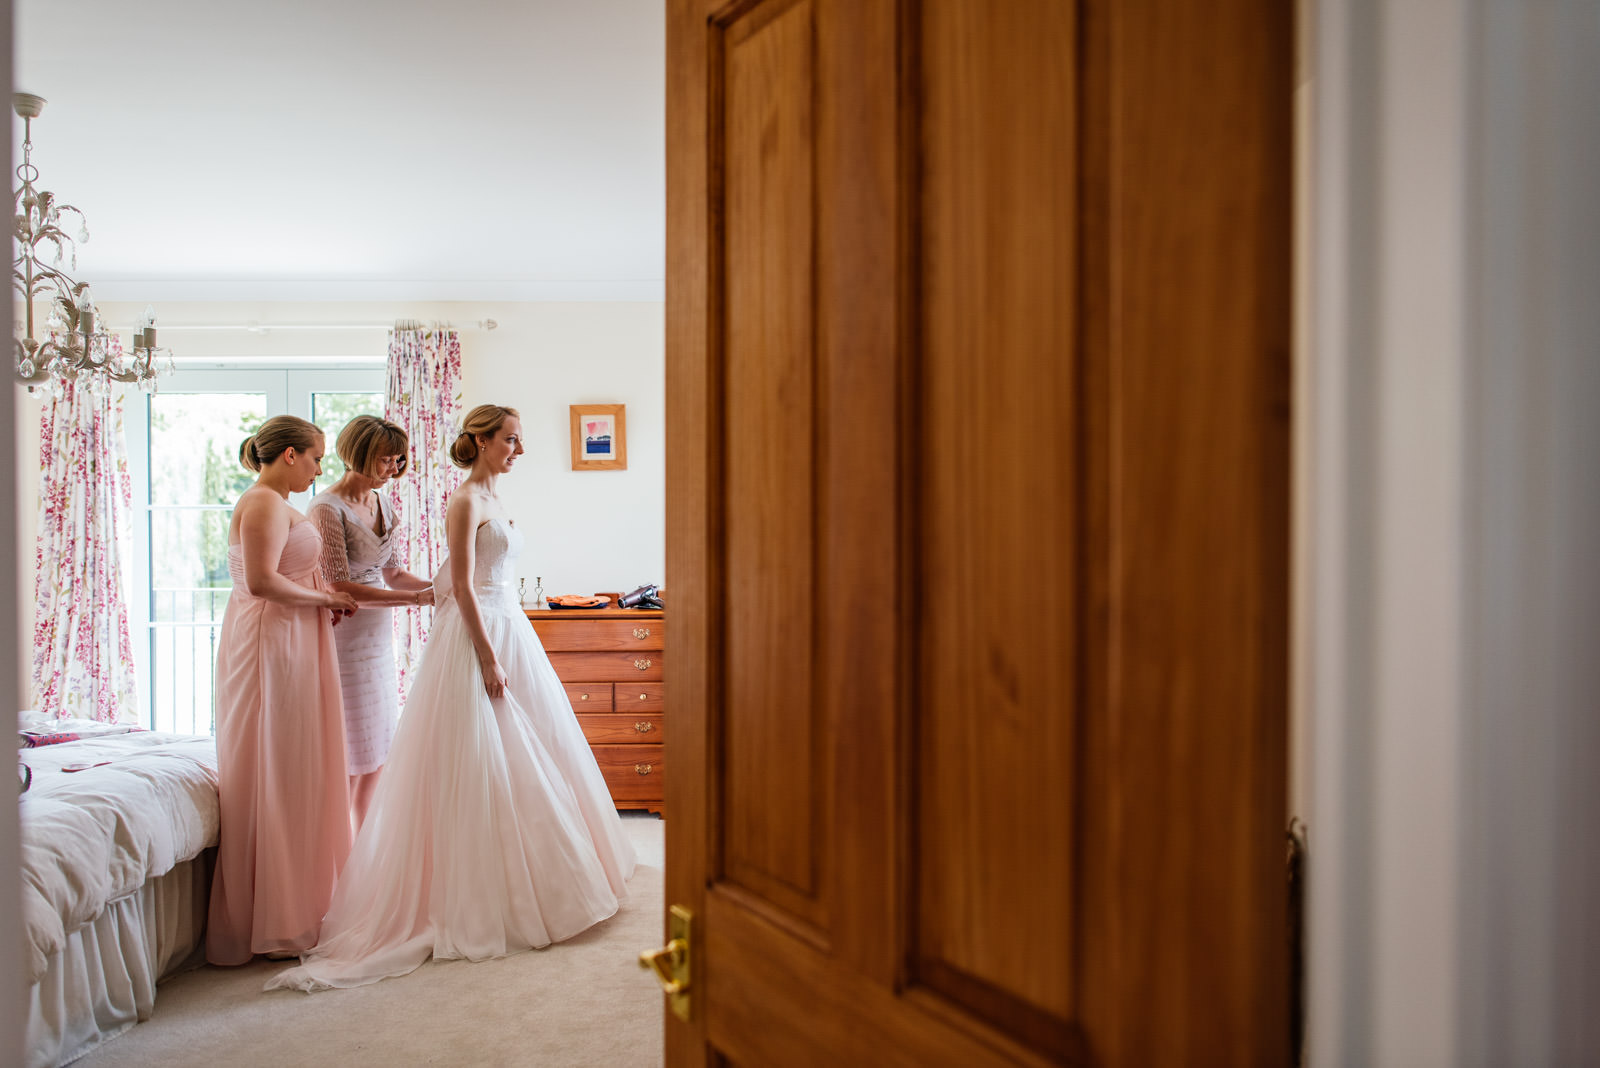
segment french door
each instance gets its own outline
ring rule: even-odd
[[[125,418],[133,499],[131,555],[127,568],[130,622],[144,722],[154,729],[204,734],[213,730],[212,675],[221,620],[232,586],[227,563],[228,531],[233,503],[255,477],[238,460],[239,444],[270,415],[289,413],[315,421],[328,435],[324,473],[310,493],[291,496],[290,503],[303,511],[316,491],[329,485],[343,470],[332,449],[340,428],[357,414],[383,412],[384,371],[379,367],[182,369],[161,380],[159,393],[129,395]]]

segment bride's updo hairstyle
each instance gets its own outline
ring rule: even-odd
[[[484,404],[476,407],[468,413],[462,424],[462,429],[450,447],[450,459],[457,467],[470,468],[478,454],[477,436],[490,437],[497,433],[507,418],[520,418],[519,412],[513,408],[491,404]]]
[[[289,448],[306,451],[315,447],[324,437],[320,428],[305,419],[286,414],[272,417],[264,422],[254,435],[245,439],[240,446],[240,462],[250,470],[258,472],[273,462]]]

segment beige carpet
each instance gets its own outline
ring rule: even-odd
[[[262,983],[287,963],[261,960],[233,970],[206,966],[174,977],[159,988],[154,1016],[75,1063],[83,1068],[204,1065],[287,1068],[291,1066],[532,1065],[571,1066],[659,1065],[662,1061],[662,1000],[652,977],[636,965],[639,951],[662,943],[663,824],[653,816],[626,813],[624,820],[640,859],[627,902],[615,917],[567,942],[497,960],[428,962],[410,975],[351,990],[262,993]]]

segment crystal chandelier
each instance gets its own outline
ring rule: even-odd
[[[31,121],[41,113],[46,100],[33,94],[17,93],[13,98],[15,112],[24,122],[23,161],[16,171],[20,184],[15,193],[15,238],[14,283],[26,306],[15,341],[15,375],[33,391],[37,386],[48,394],[71,382],[97,393],[109,392],[113,380],[153,391],[157,373],[171,367],[170,352],[157,348],[154,312],[147,308],[143,322],[134,329],[130,345],[106,330],[98,316],[87,283],[75,281],[62,267],[63,258],[70,258],[70,270],[77,270],[77,246],[90,240],[85,218],[80,209],[58,201],[54,194],[34,186],[40,174],[31,161]],[[48,307],[42,337],[36,337],[36,301]],[[74,221],[79,225],[74,238],[64,228]],[[166,356],[166,368],[157,366],[159,356]]]

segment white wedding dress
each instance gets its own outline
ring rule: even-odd
[[[410,972],[430,957],[482,960],[567,939],[615,913],[636,864],[632,848],[563,688],[519,604],[511,580],[523,536],[505,520],[491,519],[476,531],[474,585],[489,640],[509,681],[503,699],[488,698],[475,651],[448,585],[448,561],[435,582],[435,617],[374,800],[339,879],[316,946],[266,984],[266,989],[351,987]]]

